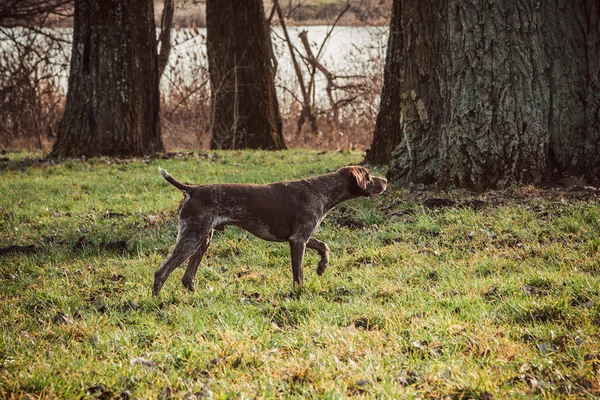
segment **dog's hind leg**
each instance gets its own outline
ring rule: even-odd
[[[214,231],[212,230],[202,239],[201,244],[195,252],[189,259],[188,265],[182,279],[182,282],[185,287],[192,292],[195,291],[195,278],[199,264],[203,257],[210,244],[212,237]]]
[[[201,221],[189,221],[185,223],[180,222],[178,238],[174,248],[172,252],[167,259],[162,262],[160,268],[155,272],[155,276],[153,288],[153,295],[157,297],[163,285],[171,273],[188,258],[193,255],[200,246],[203,239],[207,236],[210,231],[208,224],[198,223]]]

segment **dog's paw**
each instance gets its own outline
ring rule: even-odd
[[[327,267],[327,263],[325,262],[319,262],[317,270],[317,274],[320,276],[322,276],[324,273]]]
[[[195,292],[195,282],[192,280],[188,281],[186,280],[182,280],[182,282],[185,288],[186,288],[191,292]]]

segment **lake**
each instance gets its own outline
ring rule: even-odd
[[[353,76],[347,80],[340,78],[335,81],[340,83],[353,82],[382,76],[384,63],[388,32],[388,27],[354,27],[338,26],[332,31],[322,51],[320,62],[335,76]],[[206,28],[174,30],[172,36],[173,46],[169,64],[175,69],[168,68],[169,73],[180,74],[187,83],[199,79],[207,79],[206,38]],[[278,65],[276,76],[278,94],[283,101],[292,94],[299,95],[296,78],[288,47],[283,38],[282,30],[279,26],[272,29],[272,41]],[[289,26],[288,30],[291,40],[301,54],[305,53],[298,34],[306,29],[313,52],[316,56],[330,28],[329,26]],[[70,55],[70,45],[66,43],[52,44],[56,57],[56,63],[45,68],[51,68],[59,77],[59,86],[65,93],[68,83],[68,59]],[[322,74],[317,73],[315,98],[318,103],[326,100],[325,88],[326,82]],[[52,31],[59,37],[68,41],[71,39],[71,28]],[[21,28],[5,29],[12,36],[26,40]],[[4,53],[11,44],[0,34],[0,48]],[[161,79],[161,90],[166,93],[172,88],[167,79]],[[301,64],[306,78],[308,71],[299,55],[297,59]]]
[[[354,27],[340,26],[334,28],[323,48],[319,61],[335,76],[352,76],[351,80],[338,79],[339,83],[354,82],[358,80],[382,76],[389,28],[385,27]],[[188,29],[181,29],[172,35],[173,48],[170,58],[170,65],[177,66],[176,72],[183,72],[187,79],[199,79],[198,74],[206,73],[207,64],[206,53],[206,28],[200,28],[195,31]],[[288,46],[284,39],[283,30],[279,27],[274,27],[271,35],[277,66],[276,83],[280,99],[286,97],[291,90],[298,97],[297,80]],[[327,26],[290,26],[288,32],[291,41],[301,54],[306,54],[298,35],[303,31],[307,31],[313,54],[317,55],[331,27]],[[315,94],[318,103],[326,100],[325,88],[326,80],[322,74],[317,73]],[[296,55],[297,60],[301,64],[304,77],[308,79],[308,71],[300,56]],[[163,84],[163,91],[168,89]]]

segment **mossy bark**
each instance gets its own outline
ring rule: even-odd
[[[516,182],[536,184],[553,179],[558,174],[575,174],[591,181],[599,181],[598,122],[599,105],[598,74],[598,3],[590,0],[579,0],[575,2],[557,1],[548,4],[530,0],[449,1],[433,0],[423,1],[403,0],[402,20],[405,41],[401,79],[400,127],[404,137],[393,153],[390,172],[391,179],[467,187],[475,189],[500,188]],[[572,23],[565,23],[565,16],[573,19]]]
[[[400,177],[412,181],[431,183],[436,179],[439,168],[439,147],[445,114],[444,108],[437,106],[445,96],[445,76],[443,76],[445,43],[446,38],[444,34],[445,22],[445,0],[424,0],[419,2],[413,1],[402,1],[402,27],[404,34],[403,63],[400,76],[401,91],[400,96],[400,127],[402,138],[400,143],[393,152],[390,173],[395,178]]]
[[[276,150],[285,148],[282,133],[282,121],[279,111],[274,82],[274,71],[271,61],[269,43],[269,32],[265,23],[262,0],[251,0],[240,2],[233,0],[208,0],[206,8],[207,18],[207,48],[212,95],[212,119],[211,148],[229,149],[250,148]]]
[[[59,128],[58,136],[53,150],[59,156],[96,156],[100,155],[141,156],[164,150],[160,136],[159,111],[160,101],[158,83],[156,35],[152,0],[76,0],[74,10],[73,46],[65,112]]]

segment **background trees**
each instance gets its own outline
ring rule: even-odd
[[[297,88],[298,78],[287,70],[289,55],[271,7],[266,30],[272,30],[272,64],[277,68],[275,58],[281,58],[275,84],[288,146],[306,146],[327,149],[362,149],[370,143],[370,128],[376,114],[383,67],[383,51],[387,29],[374,27],[329,27],[325,36],[322,28],[313,26],[304,29],[290,28],[292,41],[310,92],[305,102],[311,104],[314,118],[312,133],[296,129],[302,116]],[[65,108],[73,39],[74,0],[8,0],[0,6],[0,146],[48,149],[54,146]],[[207,64],[205,2],[155,0],[155,5],[164,10],[162,19],[155,19],[161,26],[159,38],[159,73],[164,68],[161,84],[161,132],[163,141],[168,148],[207,148],[211,144],[210,132],[216,120],[211,97],[209,73]],[[350,4],[344,0],[337,0],[336,5],[285,1],[282,12],[284,18],[293,25],[308,18],[318,18],[319,23],[348,24],[358,21],[382,23],[391,8],[391,0],[385,0],[386,6],[376,8],[376,15],[370,12],[378,0]],[[30,26],[29,45],[24,46],[23,21]],[[221,120],[241,122],[241,109]],[[238,94],[245,83],[239,73],[246,67],[236,66],[239,81]],[[161,29],[172,20],[176,29]],[[130,41],[130,37],[124,32],[119,40]],[[45,16],[33,18],[32,10]],[[114,86],[112,80],[105,80],[103,84]],[[297,34],[307,31],[300,42]],[[316,69],[317,62],[326,69]],[[255,36],[255,32],[250,32],[249,38]]]
[[[153,7],[152,0],[76,0],[74,12],[73,47],[65,112],[54,148],[54,152],[63,156],[125,155],[129,156],[150,154],[163,149],[160,134],[159,116],[158,63]]]
[[[69,10],[72,0],[3,0],[0,4],[0,26],[6,27],[15,26],[35,26],[52,14],[56,16],[69,14]]]
[[[391,160],[390,176],[399,180],[480,188],[503,187],[514,182],[541,183],[567,174],[593,182],[599,180],[600,107],[599,4],[592,0],[546,2],[494,0],[485,2],[396,0],[393,9],[384,84],[372,146],[365,159],[371,163],[386,164]],[[163,88],[170,146],[194,146],[194,142],[171,140],[184,134],[197,136],[197,146],[208,147],[208,131],[212,131],[212,148],[283,148],[281,119],[275,91],[273,57],[268,44],[269,34],[260,0],[238,4],[230,0],[208,0],[208,54],[204,54],[204,34],[194,23],[185,32],[162,30],[158,73],[154,72],[156,40],[148,1],[105,2],[78,0],[71,77],[66,111],[55,148],[60,155],[143,154],[162,148],[158,134],[157,76],[166,67],[172,42],[174,62],[167,68]],[[39,26],[50,26],[45,16],[71,14],[67,0],[10,0],[0,6],[0,26],[0,40],[6,45],[0,46],[0,144],[15,142],[27,131],[40,149],[52,142],[64,105],[64,71],[57,64],[56,50],[69,47],[68,41],[56,36],[48,46],[41,39],[49,34]],[[332,70],[306,33],[299,44],[291,45],[299,34],[291,27],[285,40],[312,79],[319,70],[326,79],[325,98],[309,82],[301,97],[295,87],[307,75],[302,71],[277,82],[289,144],[333,148],[362,148],[369,141],[380,84],[377,57],[347,59],[352,68],[341,88],[353,88],[349,96],[337,96],[335,79],[341,77],[339,64]],[[313,136],[293,127],[302,125],[306,103],[314,106]],[[355,47],[358,54],[372,44],[367,41],[355,42],[349,37],[335,49]],[[167,0],[162,22],[167,27],[179,10]],[[283,58],[281,33],[273,29],[274,54]],[[295,9],[288,3],[288,15],[273,8],[269,14],[286,20]],[[355,9],[347,2],[333,25]],[[29,25],[30,36],[22,35],[22,25]]]
[[[250,0],[242,2],[231,0],[208,0],[206,5],[207,27],[207,49],[213,104],[213,114],[211,148],[235,149],[240,148],[285,149],[282,134],[282,123],[276,96],[274,81],[274,73],[271,61],[268,37],[269,31],[265,22],[262,0]]]
[[[64,93],[58,83],[61,78],[61,70],[68,68],[69,39],[62,32],[50,29],[40,29],[40,26],[51,26],[71,17],[71,0],[0,0],[0,147],[24,146],[42,149],[52,140],[62,114]]]
[[[393,179],[413,182],[451,184],[478,189],[503,187],[514,182],[540,183],[562,174],[569,174],[595,181],[600,180],[600,65],[599,2],[590,0],[540,2],[497,0],[486,2],[396,0],[394,6],[403,8],[393,18],[400,18],[404,39],[394,44],[401,47],[403,65],[399,74],[401,102],[398,110],[384,107],[391,96],[383,94],[380,118],[396,118],[403,133],[402,140],[392,154],[389,174]],[[388,64],[395,60],[388,57]]]

